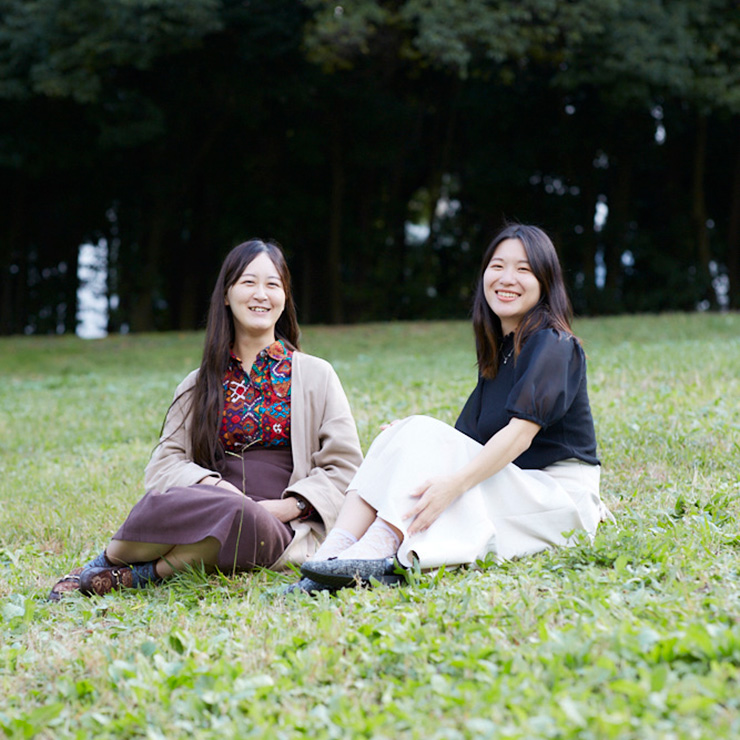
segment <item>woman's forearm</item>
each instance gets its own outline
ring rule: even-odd
[[[531,446],[532,441],[541,428],[537,423],[512,417],[510,423],[494,435],[484,446],[480,453],[458,471],[453,476],[461,492],[469,490],[501,470],[516,459]]]

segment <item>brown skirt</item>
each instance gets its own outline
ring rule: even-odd
[[[258,502],[267,499],[279,499],[287,486],[292,472],[292,456],[289,448],[253,448],[246,449],[241,457],[227,455],[222,477],[246,493],[242,495],[215,486],[199,484],[186,487],[174,487],[162,492],[151,489],[135,506],[112,539],[174,545],[196,543],[213,536],[222,544],[216,565],[224,573],[240,570],[250,570],[257,566],[269,567],[278,560],[292,540],[293,530],[264,509]]]

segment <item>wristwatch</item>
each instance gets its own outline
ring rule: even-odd
[[[298,519],[302,521],[313,516],[314,510],[311,504],[302,497],[296,495],[290,496],[295,499],[297,510],[298,508]]]

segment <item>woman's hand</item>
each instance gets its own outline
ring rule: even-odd
[[[293,496],[282,499],[269,499],[256,502],[262,506],[270,513],[282,522],[286,523],[299,517],[301,513],[296,504],[296,500]]]
[[[409,535],[426,530],[439,516],[445,509],[464,493],[465,489],[457,482],[454,476],[440,476],[426,481],[409,494],[419,499],[418,503],[405,515],[404,519],[414,519],[408,530]]]
[[[404,519],[415,517],[408,530],[409,535],[425,530],[437,519],[442,512],[462,494],[498,472],[529,448],[533,439],[542,427],[534,422],[513,417],[508,424],[489,439],[478,454],[453,475],[436,477],[428,480],[412,492],[411,496],[419,498],[419,502],[405,515]]]

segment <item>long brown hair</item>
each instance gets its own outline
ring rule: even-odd
[[[283,340],[288,349],[299,350],[299,328],[292,294],[290,273],[281,248],[276,242],[252,239],[233,248],[225,258],[211,296],[202,360],[193,391],[191,437],[193,462],[216,471],[225,456],[219,437],[224,400],[223,379],[229,362],[231,349],[235,339],[235,329],[231,308],[225,305],[226,293],[239,279],[248,265],[260,254],[265,253],[275,265],[285,293],[285,307],[275,326],[276,338]]]
[[[554,245],[546,233],[536,226],[511,223],[505,226],[492,240],[484,254],[473,303],[473,321],[479,371],[483,377],[490,379],[496,376],[498,369],[498,356],[503,337],[503,333],[500,320],[489,306],[485,296],[483,280],[485,272],[498,245],[506,239],[518,239],[522,244],[533,273],[539,283],[541,294],[538,303],[527,313],[519,324],[514,335],[514,351],[517,358],[524,343],[535,332],[544,328],[551,328],[572,335],[571,325],[572,311],[563,280],[562,271]]]

